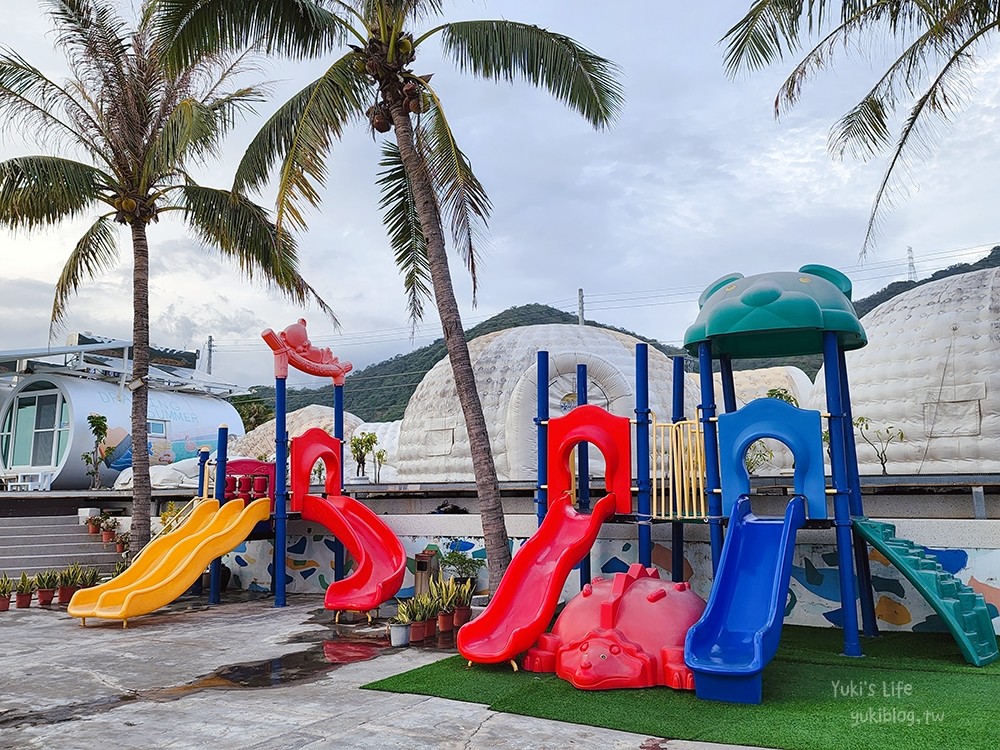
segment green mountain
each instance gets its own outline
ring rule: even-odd
[[[348,411],[368,421],[390,421],[401,419],[406,406],[417,386],[431,367],[447,355],[443,338],[407,354],[402,354],[350,374],[345,385],[345,404]],[[489,333],[514,327],[547,324],[573,324],[578,321],[576,316],[545,305],[530,304],[510,308],[466,331],[468,341]],[[312,389],[289,389],[286,394],[287,410],[292,411],[314,403],[333,405],[333,385]],[[683,354],[682,350],[669,346],[627,330],[587,320],[585,324],[625,333],[647,342],[669,356]],[[256,386],[252,389],[253,395],[266,403],[274,404],[274,388],[269,386]]]
[[[443,339],[439,339],[408,354],[401,354],[353,373],[348,377],[345,389],[346,410],[368,421],[392,421],[402,418],[406,406],[417,386],[431,367],[447,355]],[[510,308],[465,332],[470,340],[489,333],[514,327],[555,323],[572,324],[577,322],[576,316],[545,305],[531,304]],[[1000,244],[986,257],[972,264],[962,263],[940,270],[920,281],[895,281],[877,292],[854,303],[860,318],[882,303],[912,288],[954,275],[1000,266]],[[800,368],[813,379],[823,362],[820,355],[786,358],[737,360],[733,368],[743,370],[786,365]],[[289,390],[286,395],[287,410],[292,411],[314,403],[333,405],[333,386]],[[589,320],[585,324],[625,333],[648,343],[669,356],[685,354],[682,350],[642,336],[632,331]],[[270,386],[254,386],[251,397],[237,398],[274,405],[274,388]],[[685,366],[688,371],[697,371],[697,363],[689,358]]]

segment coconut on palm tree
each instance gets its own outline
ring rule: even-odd
[[[110,270],[120,259],[122,228],[129,234],[133,266],[133,379],[139,385],[131,394],[131,438],[133,446],[146,446],[149,360],[149,225],[175,211],[201,241],[233,260],[248,277],[260,277],[297,303],[313,299],[328,313],[328,308],[298,273],[295,240],[271,221],[266,211],[239,194],[198,185],[188,170],[211,156],[242,113],[265,95],[258,87],[233,85],[240,63],[224,54],[200,52],[168,70],[151,33],[149,3],[144,3],[133,27],[119,15],[112,0],[44,0],[43,5],[54,23],[57,46],[65,51],[71,72],[68,81],[55,82],[14,50],[0,50],[0,114],[8,129],[34,136],[38,143],[58,153],[17,157],[0,163],[0,226],[29,232],[71,219],[94,218],[75,245],[55,285],[50,335],[65,317],[69,298],[84,284]],[[138,551],[149,539],[150,484],[148,451],[134,450],[133,549]]]
[[[248,46],[295,57],[323,56],[331,60],[326,72],[280,107],[249,146],[235,177],[234,192],[257,190],[277,171],[277,223],[299,229],[305,226],[303,209],[319,204],[330,148],[346,127],[355,123],[393,137],[383,143],[380,177],[381,205],[394,256],[403,276],[411,319],[421,319],[426,299],[434,297],[469,437],[488,560],[491,590],[496,588],[511,558],[495,466],[450,273],[444,229],[472,277],[475,298],[477,258],[491,208],[490,199],[458,144],[445,113],[441,93],[432,82],[433,71],[417,65],[424,44],[435,38],[458,69],[496,82],[520,79],[547,90],[598,128],[610,125],[623,101],[614,65],[565,36],[532,25],[503,20],[441,22],[422,32],[414,26],[443,15],[442,0],[156,0],[159,34],[178,66],[207,51]]]
[[[807,80],[830,65],[837,52],[882,56],[889,42],[891,60],[868,91],[831,129],[828,146],[833,154],[869,158],[888,150],[887,165],[873,202],[860,255],[864,256],[875,242],[880,217],[908,172],[911,159],[926,152],[937,133],[936,128],[948,120],[967,97],[971,67],[989,40],[1000,31],[1000,3],[982,0],[755,0],[746,15],[725,35],[727,71],[758,70],[801,49],[804,39],[813,36],[817,39],[780,88],[774,104],[776,117],[796,103]],[[898,134],[893,137],[892,119],[903,107],[909,107]]]

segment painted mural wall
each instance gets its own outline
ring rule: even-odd
[[[786,601],[786,623],[829,628],[841,624],[836,548],[832,545],[797,545],[793,561],[792,578]],[[879,628],[885,630],[946,631],[938,616],[907,580],[874,549],[870,556]],[[333,579],[333,540],[321,526],[301,523],[291,525],[286,569],[288,592],[321,594]],[[994,628],[1000,634],[1000,549],[943,549],[925,548],[945,569],[984,596],[993,616]],[[269,541],[245,542],[225,559],[233,572],[235,584],[244,589],[266,591],[270,584],[273,548]],[[402,536],[408,554],[407,573],[399,597],[413,595],[414,555],[429,547],[442,550],[459,549],[474,557],[485,558],[482,539],[473,537]],[[623,573],[637,559],[638,547],[636,541],[599,539],[592,552],[593,575]],[[710,546],[701,542],[686,545],[684,577],[698,594],[707,599],[711,585]],[[671,576],[671,551],[667,545],[653,544],[652,559],[664,578]],[[566,600],[580,591],[579,578],[574,570],[563,589]],[[488,587],[485,570],[478,579],[480,592]],[[524,538],[513,540],[515,552],[524,542]]]

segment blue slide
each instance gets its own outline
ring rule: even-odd
[[[696,694],[699,699],[754,704],[762,702],[762,671],[777,651],[784,614],[796,533],[805,523],[805,500],[799,494],[790,500],[784,517],[758,517],[752,514],[749,498],[743,494],[733,508],[716,578],[707,606],[702,617],[688,632],[685,644],[685,662],[694,673]]]

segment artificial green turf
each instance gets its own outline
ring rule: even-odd
[[[485,704],[498,711],[610,728],[656,737],[805,750],[856,749],[908,750],[953,748],[995,750],[1000,733],[994,723],[1000,696],[1000,662],[979,669],[965,664],[949,635],[930,633],[891,633],[876,639],[863,639],[864,659],[850,659],[839,656],[843,636],[839,630],[785,626],[778,654],[764,673],[764,704],[751,706],[698,701],[692,693],[662,688],[583,692],[551,674],[513,673],[508,665],[466,667],[465,660],[458,656],[364,686],[369,689],[421,694]],[[855,686],[854,695],[835,694],[835,685]]]

